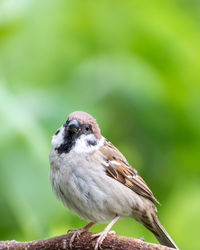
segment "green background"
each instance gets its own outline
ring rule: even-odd
[[[199,249],[200,217],[200,68],[200,2],[193,0],[144,1],[74,0],[39,1],[27,0],[0,0],[0,240],[33,240],[65,233],[71,227],[81,227],[86,223],[63,206],[53,195],[49,180],[49,164],[48,157],[52,135],[65,121],[69,113],[76,110],[83,110],[92,114],[99,122],[103,135],[113,142],[144,178],[161,204],[158,208],[158,215],[162,223],[180,249]],[[116,223],[113,228],[118,234],[136,237],[144,236],[145,241],[157,242],[151,233],[132,219],[126,218]],[[98,232],[106,226],[98,224],[91,229]]]

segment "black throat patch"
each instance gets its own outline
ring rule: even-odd
[[[75,146],[76,141],[78,137],[77,134],[73,134],[66,132],[66,133],[64,137],[64,143],[63,143],[58,147],[54,149],[60,154],[65,153],[69,153],[71,149]]]
[[[80,125],[80,131],[79,129],[78,133],[73,133],[65,129],[64,133],[65,133],[64,137],[64,141],[60,146],[55,148],[56,151],[60,154],[64,153],[68,153],[72,150],[75,145],[78,138],[83,134],[87,135],[93,133],[90,126],[83,124]],[[88,146],[93,146],[97,144],[97,139],[95,140],[88,140]],[[64,126],[67,127],[68,120]]]

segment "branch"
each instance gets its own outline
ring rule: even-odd
[[[69,243],[72,233],[67,234],[46,239],[27,242],[18,242],[13,240],[9,241],[0,241],[0,250],[20,250],[24,249],[29,250],[38,250],[65,249],[69,249]],[[141,249],[146,250],[168,250],[173,249],[167,247],[155,244],[146,243],[141,240],[122,236],[118,236],[114,234],[109,234],[103,242],[102,245],[102,249],[122,250],[124,249],[129,250],[137,250]],[[92,233],[86,232],[81,235],[80,239],[76,238],[73,244],[73,249],[93,250],[96,240],[92,238]]]

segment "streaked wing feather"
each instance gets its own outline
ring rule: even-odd
[[[110,142],[106,140],[105,144],[101,147],[100,146],[100,150],[104,156],[105,164],[103,164],[107,174],[111,177],[120,182],[138,194],[154,202],[155,200],[158,204],[159,203],[155,198],[153,194],[145,182],[138,174],[136,170],[129,165],[126,159],[116,147]]]

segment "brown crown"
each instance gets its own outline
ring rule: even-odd
[[[69,116],[68,119],[71,120],[76,120],[80,123],[83,124],[87,124],[91,125],[92,129],[93,132],[98,139],[101,139],[101,134],[100,129],[94,117],[93,117],[89,114],[85,112],[81,111],[74,111],[76,112],[72,112]]]

